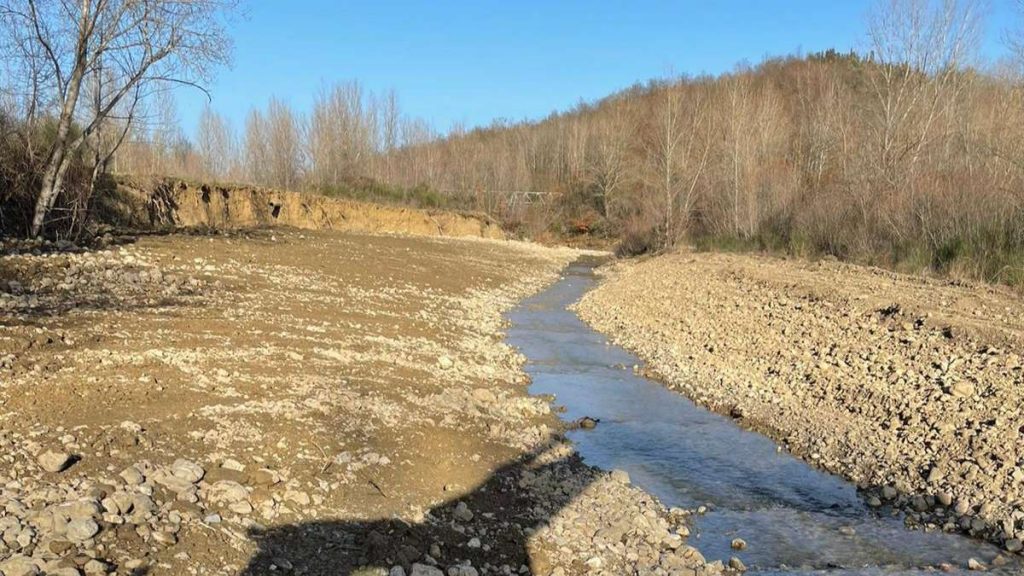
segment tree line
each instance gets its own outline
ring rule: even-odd
[[[1008,32],[1005,43],[1018,58],[998,64],[979,61],[976,54],[983,23],[979,4],[968,0],[882,0],[870,17],[866,47],[859,52],[828,52],[772,59],[716,76],[674,77],[649,82],[538,121],[502,122],[469,130],[457,125],[442,134],[422,120],[402,114],[395,92],[373,94],[354,81],[325,86],[302,113],[277,98],[250,112],[241,127],[207,107],[191,140],[183,135],[171,97],[159,90],[123,97],[101,121],[103,137],[88,135],[83,141],[107,142],[78,153],[64,178],[86,181],[104,172],[170,175],[485,211],[527,237],[593,235],[617,241],[623,253],[657,250],[684,243],[826,255],[919,271],[928,268],[951,274],[1011,283],[1024,281],[1024,94],[1020,34]],[[62,132],[59,102],[69,102],[66,95],[27,115],[30,105],[7,106],[0,120],[7,133],[37,133],[35,151],[5,165],[0,191],[46,189],[47,170],[32,169],[32,158],[49,158],[54,133]],[[23,28],[20,94],[31,94],[35,76],[62,84],[47,68],[47,48],[32,42],[32,28]],[[103,73],[86,66],[83,94],[103,94]],[[206,69],[222,60],[221,44],[218,49],[189,55]],[[209,12],[187,22],[189,30],[216,30]],[[193,78],[196,70],[171,69],[163,78]],[[90,115],[75,114],[68,132],[80,130]],[[21,146],[30,139],[4,137],[3,144]],[[106,85],[125,85],[121,70]],[[226,3],[206,0],[208,10],[223,9]],[[89,98],[79,97],[81,110],[90,110]]]

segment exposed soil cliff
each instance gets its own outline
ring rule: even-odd
[[[429,236],[469,236],[489,238],[503,238],[504,234],[499,226],[484,215],[459,213],[374,204],[315,195],[253,187],[195,184],[177,180],[157,179],[153,180],[122,180],[114,192],[98,199],[100,219],[107,223],[140,229],[195,228],[237,229],[281,225],[304,229],[407,234]]]

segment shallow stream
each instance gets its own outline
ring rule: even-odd
[[[528,358],[527,371],[533,379],[532,394],[552,394],[567,411],[562,417],[571,421],[586,415],[601,419],[596,429],[569,433],[586,462],[602,468],[626,470],[635,484],[658,497],[666,505],[693,509],[703,505],[710,511],[696,518],[690,540],[710,561],[737,556],[756,574],[904,575],[929,573],[942,562],[963,568],[972,557],[988,564],[1000,551],[995,547],[963,536],[907,530],[896,513],[878,513],[864,503],[851,483],[817,470],[779,449],[771,439],[742,429],[731,420],[696,406],[683,396],[638,375],[630,369],[641,361],[630,353],[607,342],[607,338],[588,327],[567,308],[597,283],[590,263],[580,262],[569,267],[561,280],[543,292],[527,300],[508,315],[512,325],[507,339]],[[733,538],[742,538],[749,546],[740,553],[729,548]],[[1022,566],[1016,564],[988,573],[1019,574]]]

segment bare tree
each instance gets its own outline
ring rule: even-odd
[[[237,141],[233,130],[228,120],[216,112],[208,104],[201,113],[196,137],[198,150],[203,163],[204,171],[208,177],[219,179],[230,179],[235,175],[237,163]]]
[[[649,168],[648,187],[660,194],[662,203],[662,230],[664,246],[672,246],[678,239],[683,227],[688,225],[697,187],[707,165],[710,149],[710,120],[705,108],[707,99],[704,88],[700,86],[684,95],[683,86],[670,85],[661,88],[648,119],[651,123],[645,148]]]
[[[590,143],[588,170],[589,179],[597,190],[603,209],[603,213],[606,218],[610,217],[617,194],[627,178],[630,166],[629,149],[634,137],[634,121],[631,103],[624,100],[613,104],[605,116],[596,121],[596,127]]]
[[[962,69],[976,48],[980,31],[980,9],[974,0],[883,0],[870,18],[869,37],[875,65],[868,76],[874,99],[870,107],[876,163],[882,183],[895,196],[905,191],[909,202],[914,203],[915,187],[913,175],[926,147],[938,137],[943,117],[949,113],[965,87],[967,78]],[[901,227],[898,223],[889,221],[897,235]]]
[[[9,35],[5,57],[15,68],[27,71],[35,70],[39,74],[38,103],[55,102],[56,130],[46,160],[31,229],[32,236],[39,235],[59,193],[72,159],[103,122],[124,100],[156,83],[168,82],[198,85],[208,79],[213,67],[226,61],[230,45],[221,20],[237,4],[237,0],[0,0],[0,16],[4,33]],[[98,106],[79,107],[84,79],[102,69],[106,86]]]
[[[1024,73],[1024,0],[1015,0],[1014,4],[1017,22],[1013,28],[1003,31],[1004,36],[1003,38],[1004,42],[1011,53],[1012,62],[1016,69],[1015,72],[1019,74]]]

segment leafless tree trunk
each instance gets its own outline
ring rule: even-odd
[[[11,45],[35,47],[20,51],[8,51],[3,57],[15,61],[18,68],[29,69],[36,65],[35,55],[44,54],[46,85],[39,94],[48,93],[44,99],[56,101],[56,130],[46,160],[31,229],[32,236],[39,235],[60,191],[71,160],[111,113],[138,88],[162,82],[196,84],[206,79],[213,66],[226,60],[230,46],[220,20],[235,4],[235,0],[0,0],[0,12],[4,32],[12,38]],[[87,74],[102,67],[108,78],[101,105],[80,109],[82,84]]]

